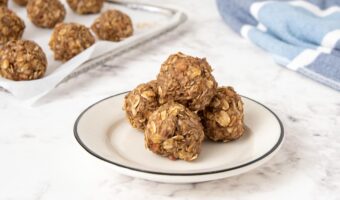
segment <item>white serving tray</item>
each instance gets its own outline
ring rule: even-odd
[[[117,56],[161,35],[172,30],[181,24],[185,22],[187,18],[186,14],[178,10],[140,3],[114,1],[110,0],[105,2],[102,12],[111,8],[120,10],[128,14],[132,19],[134,27],[134,35],[120,42],[116,42],[102,41],[97,39],[94,45],[72,59],[64,63],[54,60],[53,53],[49,48],[48,44],[52,30],[39,28],[33,25],[27,17],[26,11],[25,7],[18,6],[12,2],[9,3],[9,8],[17,13],[25,22],[26,27],[23,38],[37,42],[42,48],[47,56],[48,64],[47,72],[43,78],[37,80],[25,81],[14,81],[6,79],[0,77],[0,86],[19,99],[30,101],[32,103],[45,95],[59,84],[64,81],[80,73],[83,73],[94,67],[102,64],[116,56]],[[67,5],[66,0],[60,1],[64,4],[67,14],[64,22],[75,22],[83,24],[89,27],[100,14],[84,15],[79,15],[73,12]]]

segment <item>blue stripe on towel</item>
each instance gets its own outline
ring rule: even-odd
[[[305,67],[308,69],[325,77],[331,77],[329,78],[335,81],[340,82],[340,68],[339,57],[337,56],[332,55],[328,54],[322,54],[316,58],[312,63]]]
[[[235,31],[239,33],[261,48],[270,53],[278,64],[286,66],[291,69],[301,73],[308,77],[340,91],[340,1],[332,0],[288,1],[282,1],[236,0],[217,0],[217,4],[222,17],[227,24]]]

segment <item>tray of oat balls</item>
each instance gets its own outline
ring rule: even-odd
[[[21,99],[37,99],[47,93],[54,88],[61,82],[74,74],[82,73],[124,52],[175,28],[184,22],[187,18],[185,14],[177,10],[146,4],[108,0],[18,0],[0,0],[0,86],[15,96]]]
[[[156,181],[171,183],[192,183],[220,179],[244,173],[253,169],[263,164],[275,155],[281,147],[284,136],[282,123],[275,113],[262,104],[250,98],[239,94],[236,87],[228,85],[219,85],[213,75],[212,68],[206,59],[187,55],[179,52],[171,55],[161,64],[159,72],[155,79],[138,85],[129,92],[114,95],[95,103],[82,112],[76,121],[74,127],[75,138],[84,149],[98,160],[120,173],[130,176]]]

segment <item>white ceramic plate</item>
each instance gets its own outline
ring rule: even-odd
[[[75,137],[79,143],[84,149],[95,157],[107,163],[111,167],[118,172],[126,175],[155,181],[173,183],[189,183],[213,180],[224,178],[243,173],[253,169],[259,166],[270,159],[279,149],[282,143],[284,135],[283,126],[279,119],[273,112],[263,105],[246,97],[242,97],[244,104],[245,114],[246,134],[236,141],[227,143],[216,143],[209,141],[204,142],[201,153],[198,159],[192,162],[180,161],[172,161],[160,156],[154,154],[144,147],[144,140],[143,133],[133,129],[125,118],[125,114],[122,109],[125,93],[121,93],[102,100],[94,104],[81,113],[75,123],[74,130]]]

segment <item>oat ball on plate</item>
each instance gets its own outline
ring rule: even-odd
[[[0,76],[9,79],[17,81],[24,80],[31,80],[41,78],[45,73],[47,66],[47,60],[45,54],[38,44],[32,41],[24,40],[16,40],[6,43],[4,46],[0,47]]]
[[[216,92],[217,84],[214,78],[211,73],[212,71],[211,67],[205,59],[198,58],[186,55],[182,53],[177,53],[170,56],[162,65],[159,73],[157,77],[158,87],[158,93],[160,97],[160,102],[161,104],[165,103],[169,101],[175,101],[180,103],[184,105],[193,111],[197,111],[202,110],[209,104]]]
[[[53,28],[57,23],[61,22],[65,19],[66,11],[62,3],[58,0],[30,0],[27,5],[27,12],[28,16],[32,22],[34,24],[39,27],[46,28]]]
[[[13,0],[15,3],[21,6],[26,6],[28,2],[28,0]]]
[[[50,39],[49,45],[51,49],[54,53],[54,56],[56,60],[66,61],[72,58],[91,46],[95,43],[95,39],[88,28],[83,25],[75,23],[60,23],[55,26],[54,30]]]
[[[104,0],[67,0],[67,2],[72,10],[77,13],[80,14],[88,14],[99,13],[103,6]]]
[[[0,45],[2,45],[9,41],[14,40],[20,39],[22,37],[25,27],[25,25],[22,19],[15,14],[14,12],[3,6],[0,6]]]
[[[0,0],[0,8],[2,6],[7,7],[8,3],[8,0]]]
[[[191,161],[197,158],[200,152],[202,143],[204,139],[204,133],[202,124],[200,122],[200,118],[193,112],[179,103],[171,102],[163,105],[153,112],[149,118],[145,131],[145,144],[148,149],[157,154],[168,158],[172,160],[180,159],[182,160]]]
[[[133,33],[133,29],[132,22],[129,16],[126,14],[120,11],[116,10],[108,10],[100,15],[91,26],[92,29],[96,34],[99,39],[113,41],[119,41],[132,35]]]
[[[150,81],[150,82],[143,84],[138,85],[134,90],[130,92],[125,96],[124,109],[127,117],[131,125],[135,128],[142,130],[144,130],[147,123],[149,117],[152,113],[154,111],[158,108],[159,104],[158,103],[158,99],[156,81]]]
[[[204,109],[202,117],[202,122],[205,128],[205,135],[209,138],[214,141],[219,141],[226,142],[238,139],[243,135],[244,131],[244,121],[243,103],[240,96],[238,95],[232,87],[220,87],[209,105]]]

